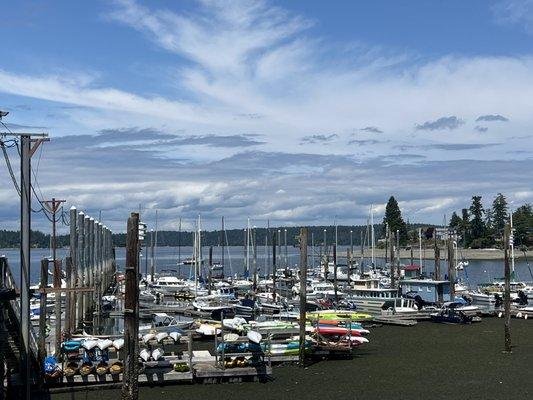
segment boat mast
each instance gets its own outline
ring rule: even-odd
[[[225,235],[224,220],[224,216],[222,216],[221,221],[221,237],[222,235],[221,242],[222,250],[221,259],[221,263],[223,268],[224,268],[225,262],[224,258],[225,244]]]
[[[514,244],[514,236],[513,217],[513,213],[511,209],[510,211],[510,238],[509,243],[510,241],[511,255],[511,276],[514,281],[515,278],[515,265]]]
[[[178,239],[178,264],[181,264],[181,236],[182,220],[180,216],[179,220],[179,224]]]
[[[155,275],[155,272],[157,268],[157,260],[156,262],[157,256],[157,247],[158,227],[158,211],[156,208],[155,219],[155,230],[154,249],[153,262],[154,266],[152,275]]]
[[[422,228],[419,228],[419,256],[420,270],[420,274],[422,274]]]
[[[374,248],[375,244],[374,224],[373,215],[373,204],[371,204],[370,209],[371,229],[371,260],[372,268],[374,268],[375,264]]]

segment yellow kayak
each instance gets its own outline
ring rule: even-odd
[[[350,320],[355,322],[360,321],[367,321],[372,319],[372,315],[346,310],[321,310],[307,313],[305,317],[309,320],[315,320],[319,319],[328,320],[348,321]]]

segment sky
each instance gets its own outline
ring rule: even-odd
[[[180,217],[186,230],[200,214],[204,229],[217,228],[223,215],[229,228],[245,226],[247,217],[257,226],[274,225],[365,224],[372,204],[377,222],[381,220],[388,197],[394,194],[409,222],[442,223],[444,217],[469,205],[472,195],[481,195],[487,207],[498,192],[505,194],[513,209],[533,199],[533,0],[463,0],[287,1],[216,0],[152,1],[130,0],[78,2],[56,0],[7,2],[2,8],[0,64],[0,109],[11,113],[2,120],[12,132],[48,132],[51,139],[33,156],[34,184],[39,198],[66,198],[65,210],[73,205],[95,217],[101,214],[103,222],[115,231],[125,231],[128,214],[141,208],[141,218],[153,226],[157,209],[160,229],[177,229]],[[0,172],[0,229],[17,229],[19,222],[19,202],[3,161]],[[49,221],[40,213],[33,215],[33,228],[49,230]],[[18,155],[13,147],[8,154],[18,172]]]

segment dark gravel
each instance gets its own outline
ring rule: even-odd
[[[253,383],[202,385],[197,384],[159,387],[140,387],[140,399],[236,399],[342,399],[522,399],[533,398],[533,321],[512,320],[513,354],[503,354],[503,319],[488,318],[479,323],[467,326],[434,324],[430,322],[420,323],[414,327],[397,327],[389,326],[377,327],[371,330],[370,343],[359,349],[355,357],[349,360],[332,360],[317,362],[303,369],[293,366],[275,366],[273,381],[266,383]],[[103,400],[120,398],[120,391],[103,389],[69,394],[57,394],[50,397],[55,400],[70,399],[88,399]]]

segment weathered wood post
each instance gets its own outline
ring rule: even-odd
[[[70,254],[71,274],[71,278],[68,286],[70,289],[74,289],[77,285],[78,275],[78,264],[77,260],[78,254],[78,232],[77,228],[78,220],[76,207],[72,206],[70,209],[70,246],[69,250]],[[67,328],[70,335],[75,328],[77,323],[76,314],[76,307],[78,299],[76,291],[73,290],[70,294],[69,292],[70,300],[70,304],[69,327]]]
[[[306,321],[306,299],[307,277],[307,246],[308,232],[307,228],[301,228],[299,237],[300,247],[300,308],[299,331],[299,367],[305,367],[305,353],[306,333],[305,329]]]
[[[72,309],[74,305],[71,294],[74,292],[72,291],[67,291],[65,294],[65,330],[66,340],[70,339],[72,328],[72,319],[71,321],[72,313]],[[65,270],[67,286],[67,289],[71,289],[72,273],[72,263],[71,258],[69,255],[65,260]]]
[[[334,290],[335,304],[335,308],[339,307],[338,306],[338,289],[337,272],[338,268],[337,263],[337,243],[333,244],[333,253],[334,273]]]
[[[389,229],[390,241],[391,241],[390,248],[390,270],[391,288],[395,288],[396,287],[395,270],[395,265],[396,261],[395,256],[395,236],[393,232]]]
[[[434,279],[436,280],[440,280],[441,273],[440,270],[440,247],[439,247],[437,238],[435,232],[434,243],[434,261],[435,265],[434,272]]]
[[[213,248],[211,245],[209,248],[208,273],[208,294],[211,295],[212,289],[212,278],[213,258]]]
[[[256,229],[252,227],[252,246],[253,256],[252,260],[253,266],[253,288],[254,294],[257,290],[257,273],[258,275],[257,266],[257,246]]]
[[[277,247],[276,236],[276,232],[273,233],[272,244],[272,252],[273,256],[272,260],[273,262],[273,274],[272,279],[273,283],[272,294],[273,300],[275,303],[276,297],[276,251]]]
[[[62,326],[61,319],[61,300],[62,294],[60,290],[56,290],[54,294],[54,311],[56,319],[55,320],[55,356],[59,357],[61,345],[61,330]],[[54,289],[61,289],[61,260],[53,260],[53,285]]]
[[[39,338],[38,347],[39,359],[40,365],[43,365],[44,360],[46,356],[46,317],[47,313],[46,308],[47,295],[45,290],[48,284],[48,270],[49,260],[45,258],[41,260],[41,268],[40,272],[41,276],[39,288],[42,290],[40,294],[40,303],[39,326]]]
[[[509,224],[506,224],[504,232],[504,276],[505,280],[504,295],[504,327],[505,353],[512,353],[511,336],[511,314],[510,309],[511,305],[510,292],[510,286],[511,274],[509,260],[509,251],[510,243],[511,229]]]
[[[125,285],[124,326],[125,356],[126,354],[125,366],[121,396],[122,400],[134,400],[138,399],[138,373],[137,369],[138,359],[138,279],[139,268],[138,261],[139,243],[138,239],[139,217],[139,213],[131,213],[131,217],[128,218],[127,227],[126,259],[125,266]]]
[[[89,232],[90,230],[89,225],[90,217],[86,215],[84,217],[84,272],[84,282],[83,286],[86,288],[90,286],[90,255],[89,251],[90,247],[89,245],[90,241]],[[90,299],[92,294],[88,292],[84,296],[84,310],[83,317],[84,325],[87,319],[86,316],[90,306]]]
[[[351,287],[351,273],[353,261],[352,258],[352,251],[353,250],[349,249],[347,251],[347,260],[348,268],[347,275],[348,289],[352,288]]]
[[[85,267],[84,263],[85,257],[85,216],[83,212],[78,212],[77,235],[78,240],[77,251],[77,255],[76,259],[77,265],[77,287],[81,288],[85,287]],[[84,312],[87,294],[85,292],[79,294],[77,305],[76,317],[77,327],[81,329],[83,326]]]
[[[455,267],[453,261],[453,236],[452,238],[450,234],[447,242],[448,246],[447,250],[448,252],[448,279],[450,283],[450,301],[454,301],[455,297]]]

